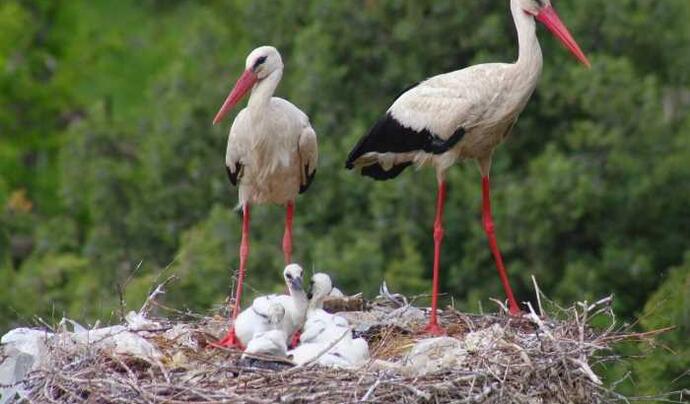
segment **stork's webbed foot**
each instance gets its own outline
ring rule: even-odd
[[[242,344],[238,338],[235,333],[234,328],[231,328],[228,332],[226,336],[220,340],[216,342],[211,343],[210,346],[217,348],[235,348],[240,350],[244,350],[246,348]]]
[[[447,334],[447,332],[445,328],[441,327],[438,323],[434,322],[430,322],[422,331],[421,329],[421,333],[430,335],[435,337],[448,335]]]

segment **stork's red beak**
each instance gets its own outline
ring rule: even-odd
[[[581,50],[577,43],[560,19],[554,8],[550,5],[546,5],[536,16],[536,19],[543,23],[571,52],[579,61],[589,68],[591,65],[587,58]]]
[[[228,113],[254,85],[258,79],[257,75],[250,69],[247,69],[237,81],[234,87],[213,120],[214,125],[221,121]]]

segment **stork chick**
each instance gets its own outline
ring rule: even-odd
[[[273,330],[279,330],[285,334],[286,345],[294,333],[302,327],[305,322],[308,300],[302,285],[303,268],[296,264],[290,264],[284,268],[284,279],[289,291],[290,295],[272,295],[257,297],[251,307],[240,313],[233,325],[234,333],[239,343],[239,347],[246,346],[257,334]]]
[[[330,276],[324,273],[316,273],[311,277],[310,284],[310,288],[307,295],[309,299],[309,305],[307,315],[307,320],[316,316],[324,317],[323,316],[329,317],[333,315],[323,310],[323,303],[326,297],[330,297],[334,289]]]
[[[317,359],[318,363],[326,366],[347,367],[357,366],[369,359],[368,343],[362,338],[353,339],[351,327],[346,319],[340,316],[326,312],[323,308],[323,300],[332,293],[333,286],[330,277],[324,273],[317,273],[312,276],[310,290],[308,294],[310,301],[307,313],[307,319],[301,335],[301,344],[294,349],[288,352],[296,363],[301,364],[312,360],[325,350],[329,350]]]

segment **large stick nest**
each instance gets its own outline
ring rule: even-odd
[[[640,335],[624,335],[616,330],[609,297],[593,304],[579,303],[567,309],[555,307],[549,315],[540,310],[540,316],[532,309],[521,317],[512,317],[505,313],[478,315],[461,313],[449,307],[440,312],[440,319],[449,336],[457,339],[461,354],[454,356],[442,351],[419,360],[410,357],[410,351],[417,342],[430,337],[419,333],[429,312],[415,308],[400,299],[387,297],[373,301],[365,311],[346,313],[360,335],[369,342],[372,360],[361,369],[338,369],[321,367],[312,363],[297,368],[285,360],[265,361],[243,358],[240,351],[211,347],[210,343],[217,340],[228,326],[222,316],[180,316],[175,320],[156,318],[157,327],[134,331],[151,343],[161,354],[156,360],[115,353],[111,350],[89,344],[84,345],[49,343],[44,365],[28,374],[22,385],[32,402],[73,403],[91,402],[134,403],[231,402],[235,403],[304,402],[338,403],[360,401],[405,403],[412,402],[590,403],[623,398],[604,385],[594,371],[600,363],[613,359],[610,347],[621,340],[640,338]],[[594,329],[589,324],[594,317],[607,317],[611,326],[605,329]]]

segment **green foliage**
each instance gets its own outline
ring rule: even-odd
[[[80,319],[85,318],[93,318],[97,315],[102,315],[113,309],[117,301],[113,295],[102,288],[101,279],[102,274],[108,271],[92,267],[85,258],[71,254],[48,254],[37,257],[32,257],[22,265],[22,270],[13,276],[12,287],[3,294],[3,299],[8,304],[7,309],[13,313],[23,323],[30,321],[34,315],[45,317],[46,322],[58,322],[63,316]],[[109,320],[109,316],[103,316],[103,320]]]
[[[179,277],[179,281],[167,294],[166,298],[175,303],[181,303],[188,307],[208,309],[215,303],[219,303],[218,297],[229,295],[230,276],[232,272],[229,264],[237,253],[236,248],[231,248],[238,244],[239,240],[235,232],[228,231],[235,223],[233,212],[216,205],[210,212],[206,220],[183,234],[179,251],[171,265],[169,271]],[[249,285],[253,285],[256,279],[250,279]]]
[[[60,145],[59,132],[64,125],[63,116],[69,98],[66,90],[53,80],[61,50],[61,44],[47,35],[58,7],[57,4],[43,2],[30,6],[24,2],[9,0],[0,4],[0,109],[0,172],[2,176],[0,187],[0,200],[2,200],[2,188],[14,189],[23,187],[29,190],[32,197],[45,212],[55,214],[59,213],[59,202],[54,197],[57,187],[55,165],[55,155]]]
[[[432,170],[409,170],[393,182],[372,182],[342,168],[346,153],[401,90],[425,77],[476,63],[513,60],[517,53],[514,30],[505,2],[459,2],[455,0],[267,1],[229,0],[202,3],[189,1],[70,1],[6,0],[0,3],[0,280],[9,292],[0,294],[0,328],[39,316],[57,318],[64,314],[92,321],[121,313],[118,285],[124,288],[124,309],[139,307],[154,285],[174,273],[178,278],[165,296],[167,304],[199,311],[225,302],[236,266],[241,219],[234,210],[236,198],[225,177],[223,161],[228,123],[212,128],[211,119],[243,67],[248,50],[265,43],[279,47],[287,66],[278,94],[307,111],[319,136],[321,156],[316,182],[296,203],[295,258],[310,271],[330,271],[341,289],[375,294],[383,278],[392,290],[413,294],[428,292],[431,277],[432,225],[436,194]],[[561,303],[615,293],[617,313],[629,320],[643,313],[642,329],[687,323],[687,292],[682,289],[690,230],[690,96],[690,3],[685,0],[582,0],[555,4],[561,15],[594,64],[585,70],[543,29],[539,30],[545,61],[539,86],[508,141],[495,152],[492,174],[494,213],[498,237],[518,298],[525,301],[532,295],[530,275],[535,275],[546,293]],[[442,288],[462,308],[472,310],[503,294],[480,222],[480,178],[472,162],[450,170],[441,278]],[[256,292],[280,291],[282,208],[258,205],[252,209],[251,244],[246,300]],[[636,380],[649,380],[640,389],[661,391],[687,367],[686,328],[679,328],[663,340],[677,355],[658,352],[634,368]]]
[[[656,394],[666,391],[677,391],[690,384],[690,375],[687,371],[690,367],[690,347],[687,342],[690,338],[690,252],[687,252],[683,264],[670,270],[661,286],[654,293],[645,305],[641,323],[645,331],[659,330],[668,327],[675,327],[672,331],[660,336],[657,341],[658,347],[643,346],[645,358],[635,363],[640,389],[649,394]]]

